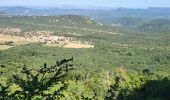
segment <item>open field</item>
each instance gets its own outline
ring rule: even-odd
[[[94,48],[94,45],[87,44],[79,43],[69,43],[63,46],[65,48]]]
[[[6,42],[11,41],[18,42],[25,41],[27,40],[23,37],[16,36],[6,35],[0,35],[0,42]]]
[[[11,48],[13,46],[4,45],[0,45],[0,50],[5,50]]]
[[[14,46],[20,45],[24,45],[32,43],[45,42],[46,42],[45,46],[63,47],[66,48],[93,48],[94,46],[87,43],[85,44],[86,43],[81,43],[74,41],[74,43],[71,41],[69,41],[69,38],[63,37],[53,36],[47,35],[49,36],[43,36],[45,35],[41,34],[41,32],[37,32],[40,33],[38,36],[27,37],[25,36],[26,37],[18,36],[4,35],[0,35],[0,50],[4,50],[10,48]]]

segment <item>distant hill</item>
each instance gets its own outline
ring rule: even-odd
[[[62,21],[67,23],[76,24],[96,24],[96,22],[88,17],[84,16],[72,15],[60,15],[62,16],[58,16],[58,21]]]
[[[163,32],[170,31],[170,19],[154,19],[156,20],[152,20],[146,23],[145,23],[138,27],[138,30],[145,32]]]
[[[126,27],[138,25],[138,24],[143,22],[144,20],[140,18],[128,17],[120,17],[122,18],[117,18],[113,19],[113,23],[116,24],[117,24],[123,27]]]
[[[111,24],[111,22],[113,22],[115,18],[125,17],[142,18],[148,19],[165,18],[170,18],[170,8],[156,8],[138,9],[130,9],[126,8],[112,9],[99,8],[91,9],[86,8],[86,9],[81,8],[77,8],[71,7],[70,9],[68,8],[63,7],[57,8],[37,9],[36,7],[32,8],[34,7],[25,8],[27,7],[0,7],[0,12],[6,13],[10,15],[14,15],[31,16],[47,16],[64,15],[71,15],[69,14],[76,15],[81,15],[88,16],[95,19],[96,20],[104,23]],[[131,20],[130,18],[129,20]]]
[[[0,15],[5,15],[5,13],[1,12],[0,11]]]

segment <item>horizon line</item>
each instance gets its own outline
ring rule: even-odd
[[[51,6],[47,6],[43,5],[45,6],[41,5],[43,6],[39,5],[36,6],[32,5],[23,5],[25,6],[19,5],[0,5],[0,7],[16,7],[31,8],[42,9],[42,8],[46,9],[47,7],[47,9],[54,8],[63,8],[64,10],[64,6],[66,6],[65,10],[66,9],[142,9],[157,8],[170,8],[170,7],[161,7],[163,6],[157,7],[151,7],[153,6],[147,7],[107,7],[99,6],[85,5],[76,6],[78,5],[74,6],[76,5],[62,5]],[[90,8],[89,8],[87,7],[92,7]],[[91,8],[93,7],[95,8]],[[41,8],[38,8],[39,7]]]

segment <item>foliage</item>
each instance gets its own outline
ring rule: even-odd
[[[56,95],[63,95],[59,92],[63,90],[68,86],[64,83],[64,80],[63,80],[66,75],[68,71],[73,69],[73,65],[68,63],[74,60],[73,59],[73,58],[69,59],[65,59],[56,62],[56,65],[48,67],[46,63],[41,68],[37,70],[33,69],[31,69],[28,67],[24,67],[21,72],[20,76],[16,75],[13,75],[13,80],[15,85],[16,83],[17,87],[21,88],[20,90],[16,90],[12,95],[13,99],[15,96],[16,98],[19,96],[21,98],[25,99],[30,100],[36,96],[45,97],[43,98],[50,99],[54,99]],[[63,85],[52,93],[52,94],[45,93],[43,92],[47,90],[54,85],[59,83],[60,81]],[[7,90],[9,86],[5,87],[2,87],[2,92],[1,90],[2,95],[0,96],[4,97],[8,97],[8,94],[7,96],[8,91]]]
[[[138,28],[140,31],[149,32],[166,32],[170,31],[170,27],[169,29],[170,25],[170,20],[168,19],[155,19],[153,20],[152,20],[143,24]]]
[[[66,16],[45,16],[47,17],[39,16],[34,17],[14,16],[11,17],[7,16],[0,16],[0,28],[21,28],[21,32],[13,33],[10,32],[4,33],[10,35],[33,35],[39,31],[51,31],[54,35],[58,35],[71,37],[78,41],[91,42],[96,46],[92,49],[76,49],[57,47],[48,47],[41,43],[35,43],[24,45],[16,46],[7,50],[0,51],[0,76],[1,92],[0,99],[11,99],[11,97],[15,97],[14,99],[31,99],[35,100],[40,99],[49,99],[90,100],[102,100],[106,99],[125,100],[151,100],[149,99],[164,100],[169,99],[167,93],[169,93],[169,82],[170,78],[169,74],[170,70],[169,66],[170,64],[170,45],[169,38],[170,34],[167,32],[145,32],[133,31],[115,27],[104,25],[100,25],[90,19],[85,17],[73,16],[68,15]],[[69,57],[74,55],[74,65],[78,67],[69,73],[70,67],[72,70],[72,65],[68,59],[60,61],[53,65],[56,59],[61,59],[61,57]],[[137,23],[135,19],[127,18],[133,23]],[[44,62],[49,63],[43,66],[39,68]],[[28,67],[21,68],[25,65],[30,66]],[[116,33],[118,34],[111,34]]]

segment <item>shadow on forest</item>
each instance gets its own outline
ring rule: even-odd
[[[131,93],[128,89],[122,89],[119,87],[120,79],[118,78],[115,79],[116,83],[113,85],[111,85],[109,91],[108,89],[108,93],[110,93],[110,95],[105,97],[105,100],[170,100],[170,80],[167,78],[165,78],[161,80],[149,80],[145,82],[145,83],[141,88],[137,89],[136,89],[132,92]],[[128,93],[130,92],[130,94]]]
[[[133,95],[130,95],[126,97],[126,100],[170,100],[170,80],[169,80],[166,78],[165,78],[161,80],[150,80],[145,83],[140,89],[135,91]],[[124,100],[123,98],[122,100]]]

